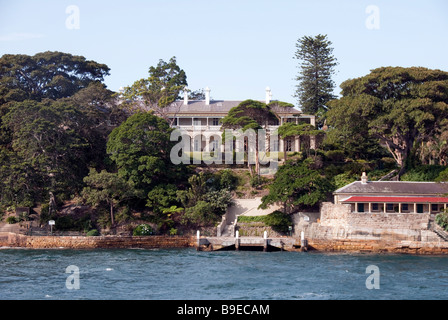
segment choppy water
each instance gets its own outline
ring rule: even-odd
[[[346,300],[359,299],[448,299],[448,257],[436,257],[400,255],[344,254],[273,252],[198,252],[192,249],[148,250],[139,249],[125,250],[48,250],[4,249],[0,251],[0,299],[5,300],[57,300],[100,299],[139,300],[251,300],[342,299]],[[79,289],[68,289],[76,274],[66,272],[67,266],[74,266],[79,269]],[[378,268],[379,278],[372,278],[376,274],[366,273],[367,267],[372,265]],[[366,282],[379,285],[379,289],[367,289]],[[72,277],[68,285],[66,280]]]

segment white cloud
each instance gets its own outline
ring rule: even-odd
[[[43,38],[46,35],[41,34],[31,33],[9,33],[11,34],[4,35],[0,35],[0,42],[20,41],[35,39]]]

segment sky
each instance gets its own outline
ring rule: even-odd
[[[265,99],[265,88],[269,86],[273,94],[272,99],[298,104],[294,97],[299,61],[294,58],[297,40],[305,36],[326,35],[331,42],[338,65],[333,79],[336,83],[335,94],[339,95],[342,81],[367,75],[372,69],[387,66],[418,66],[448,71],[448,1],[444,0],[312,0],[147,0],[105,1],[99,0],[0,0],[0,54],[33,54],[46,51],[59,51],[83,56],[87,59],[108,65],[111,70],[104,82],[113,91],[147,77],[149,66],[156,66],[160,59],[167,61],[175,55],[178,65],[186,72],[189,89],[194,90],[210,87],[212,99],[234,100]]]

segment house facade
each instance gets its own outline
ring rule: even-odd
[[[210,100],[210,90],[207,86],[205,90],[205,100],[189,100],[187,92],[184,96],[184,100],[175,102],[166,110],[166,114],[172,124],[172,127],[182,130],[183,135],[187,135],[191,141],[190,150],[194,152],[208,152],[220,150],[221,152],[225,152],[222,138],[221,121],[228,113],[233,108],[239,105],[243,101],[225,100]],[[305,123],[315,125],[315,116],[311,115],[305,115],[294,108],[277,107],[275,111],[279,118],[278,124],[265,127],[266,133],[266,149],[269,145],[270,151],[277,152],[283,152],[285,146],[287,152],[292,152],[301,151],[304,143],[308,143],[310,148],[314,149],[316,145],[315,137],[297,137],[289,139],[284,139],[276,138],[270,141],[271,133],[277,130],[279,126],[286,122]],[[270,89],[266,87],[266,98],[265,103],[269,104],[271,101],[272,94]],[[234,145],[234,151],[244,151],[245,145]]]
[[[424,182],[390,181],[369,181],[365,173],[362,174],[361,181],[356,181],[337,190],[333,193],[335,204],[347,204],[351,206],[351,212],[356,213],[414,213],[421,214],[425,213],[434,214],[438,213],[447,208],[448,202],[448,183]]]

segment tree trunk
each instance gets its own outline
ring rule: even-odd
[[[258,138],[258,134],[256,138],[256,142],[255,159],[255,171],[258,177],[259,175],[260,177],[260,171],[259,154],[259,149]]]
[[[112,228],[115,224],[114,217],[114,212],[113,203],[111,200],[110,204],[110,208],[111,222]]]
[[[284,163],[286,163],[287,159],[287,143],[286,138],[283,139],[283,143],[284,159]]]

